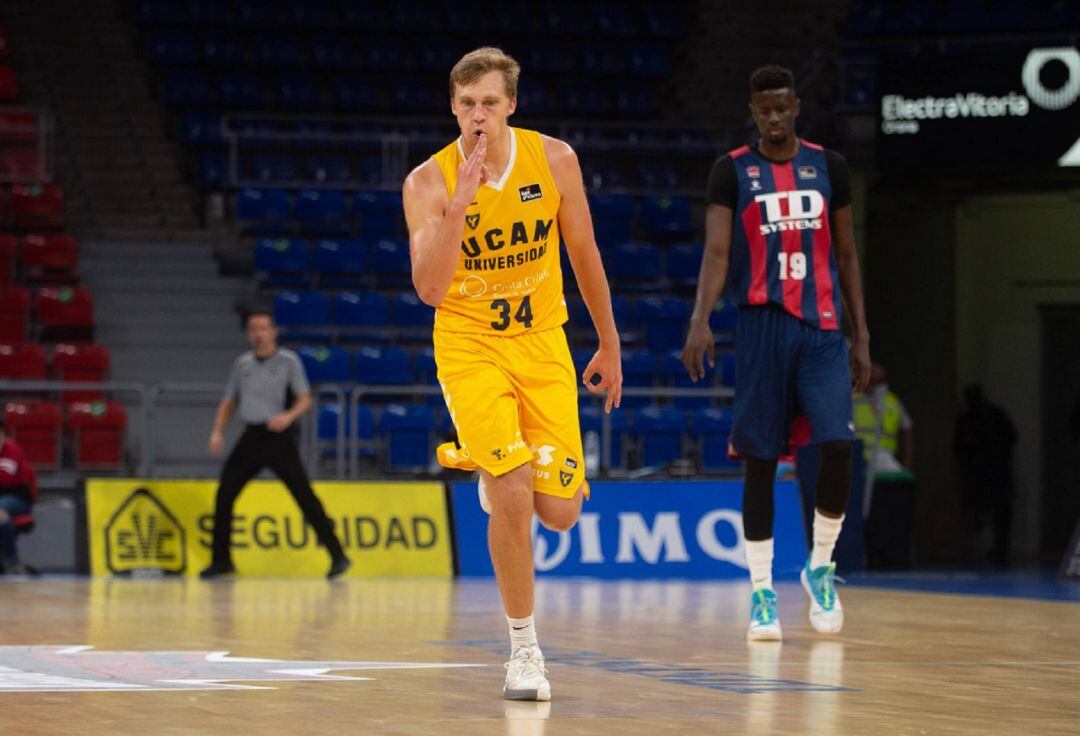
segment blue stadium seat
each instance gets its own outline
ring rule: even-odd
[[[700,468],[704,471],[719,471],[735,469],[741,466],[741,461],[729,459],[727,450],[732,427],[732,417],[730,408],[711,408],[698,409],[694,414],[692,421],[693,431],[699,442],[700,452]]]
[[[255,75],[247,71],[229,71],[219,75],[217,79],[217,91],[219,102],[223,107],[246,109],[262,107],[264,98],[263,91],[258,79]]]
[[[523,110],[528,110],[530,115],[537,116],[554,114],[560,112],[560,106],[556,97],[550,94],[545,86],[533,79],[525,80],[519,87],[518,102]]]
[[[299,67],[301,60],[301,53],[294,36],[287,34],[267,34],[257,36],[252,42],[252,50],[255,63],[261,68],[274,68],[293,69]]]
[[[353,211],[359,222],[362,235],[369,240],[392,239],[398,237],[398,221],[402,208],[402,201],[400,192],[358,191],[353,198]]]
[[[686,323],[689,316],[690,308],[688,304],[680,299],[664,297],[648,297],[638,301],[638,316],[644,326],[646,346],[652,351],[663,352],[681,348],[686,329]]]
[[[656,286],[662,273],[660,252],[656,247],[647,243],[624,243],[615,247],[611,257],[606,259],[605,268],[610,278],[623,282],[638,282],[633,284],[619,283],[623,288],[647,288],[649,282]]]
[[[286,154],[278,153],[262,153],[254,156],[251,161],[251,176],[263,183],[282,182],[287,182],[296,179],[296,171],[292,157]]]
[[[416,65],[411,60],[408,46],[401,39],[390,37],[373,37],[365,40],[362,51],[366,56],[366,66],[377,71],[385,71],[407,69]]]
[[[605,115],[611,112],[612,104],[605,86],[595,82],[576,81],[565,85],[562,91],[567,111],[572,114],[589,117]]]
[[[655,387],[658,364],[657,355],[647,350],[632,350],[624,352],[622,356],[623,378],[623,387],[642,388]],[[632,407],[645,406],[653,400],[648,396],[623,396],[622,405],[626,407]]]
[[[390,404],[385,407],[380,415],[379,428],[386,438],[388,466],[390,470],[426,470],[432,457],[433,450],[431,441],[435,422],[434,414],[431,408],[422,404]]]
[[[324,443],[333,442],[338,436],[338,417],[344,413],[344,429],[346,437],[353,437],[353,418],[350,412],[339,404],[327,404],[320,407],[318,418],[318,439]],[[362,457],[373,457],[377,455],[374,415],[370,407],[363,404],[358,404],[355,421],[356,425],[356,435],[358,439],[357,454]],[[334,457],[333,448],[324,450],[324,457]]]
[[[315,181],[329,183],[343,183],[352,180],[352,172],[347,161],[343,157],[335,155],[316,155],[307,159],[306,166],[306,171],[309,178]]]
[[[674,236],[680,237],[692,234],[693,227],[690,203],[685,197],[677,196],[646,197],[642,206],[642,226],[650,236],[669,239]]]
[[[378,107],[378,99],[375,88],[367,76],[353,75],[343,75],[334,78],[331,83],[331,89],[334,103],[338,109],[348,112],[357,111],[372,111]]]
[[[417,63],[420,68],[426,71],[445,73],[445,70],[452,67],[460,57],[460,53],[454,44],[440,38],[428,38],[418,51]]]
[[[614,408],[610,415],[611,433],[610,467],[618,470],[626,467],[625,439],[627,428],[626,412]],[[583,445],[588,432],[595,432],[600,443],[602,459],[602,433],[603,409],[594,401],[590,405],[584,406],[579,410],[581,432],[583,436]]]
[[[593,220],[596,237],[601,248],[608,247],[631,240],[631,228],[636,214],[636,204],[634,199],[627,195],[613,195],[593,194],[588,197]]]
[[[619,47],[608,45],[598,45],[588,44],[582,49],[581,54],[580,68],[587,73],[593,75],[624,75],[627,70],[627,62],[626,57]]]
[[[320,96],[318,79],[314,75],[301,72],[292,72],[283,74],[278,78],[276,86],[277,102],[283,107],[293,109],[308,110],[320,107]]]
[[[236,34],[228,31],[216,30],[206,30],[202,35],[201,42],[202,62],[210,66],[224,68],[233,68],[242,62],[244,52],[242,42]]]
[[[633,334],[640,331],[640,326],[636,318],[635,310],[632,303],[628,298],[620,296],[612,296],[612,309],[616,324],[621,333],[625,333],[631,340],[636,336]]]
[[[395,347],[364,347],[356,354],[354,364],[354,377],[359,383],[369,385],[392,385],[409,383],[411,374],[409,356],[405,350]]]
[[[647,161],[635,167],[636,185],[642,187],[654,190],[670,190],[679,188],[679,177],[674,167],[666,163],[654,161]]]
[[[564,4],[552,4],[543,6],[547,29],[557,37],[568,35],[581,35],[594,33],[595,27],[595,19],[591,13],[587,12],[586,5],[579,3],[568,3]]]
[[[391,315],[393,324],[400,328],[425,329],[425,339],[431,336],[426,333],[434,327],[434,309],[420,301],[417,295],[411,292],[402,292],[396,297],[391,306]]]
[[[380,240],[371,249],[371,273],[380,276],[398,276],[411,274],[411,265],[408,244],[393,240]]]
[[[682,38],[685,33],[683,19],[677,6],[648,5],[643,7],[643,23],[647,33],[651,37],[674,39]]]
[[[301,28],[335,28],[341,20],[336,11],[336,7],[327,0],[304,0],[300,2],[295,2],[290,9],[292,17],[292,23]]]
[[[281,28],[287,26],[290,20],[286,15],[283,8],[273,0],[241,0],[237,5],[236,15],[240,26],[251,28]]]
[[[350,357],[346,351],[336,346],[316,345],[300,346],[296,351],[304,366],[308,380],[312,383],[330,382],[345,383],[350,380]]]
[[[686,427],[686,418],[683,410],[669,406],[648,406],[637,411],[634,416],[633,427],[640,446],[643,465],[650,467],[664,465],[683,456],[683,437]]]
[[[604,36],[626,36],[638,33],[641,29],[640,21],[635,12],[636,6],[625,3],[603,3],[595,5],[594,9],[597,27],[600,34]]]
[[[402,109],[412,112],[435,112],[440,106],[446,104],[447,91],[445,87],[422,79],[400,76],[391,81],[392,96],[396,105]]]
[[[274,304],[274,312],[275,320],[279,326],[285,327],[292,326],[302,326],[306,327],[323,326],[327,324],[329,308],[327,297],[319,292],[303,291],[289,291],[277,294]]]
[[[280,189],[258,189],[249,188],[241,190],[237,197],[237,219],[258,222],[289,222],[292,217],[292,201],[287,192]]]
[[[326,144],[327,137],[335,132],[332,124],[326,121],[308,120],[300,120],[295,125],[293,129],[295,133],[299,136],[295,145],[324,147]]]
[[[673,284],[684,286],[693,285],[697,283],[702,261],[703,245],[685,243],[672,245],[666,250],[666,276]]]
[[[324,232],[336,232],[347,229],[346,198],[344,192],[338,190],[322,189],[302,189],[297,193],[294,216],[295,220],[306,229]]]
[[[167,103],[173,106],[196,107],[213,103],[216,99],[216,95],[205,74],[197,71],[184,69],[170,71],[165,81],[165,95]]]
[[[662,373],[667,384],[672,388],[685,389],[709,389],[713,387],[715,369],[709,366],[707,359],[702,363],[706,376],[695,384],[690,378],[688,372],[681,359],[681,351],[670,351],[664,355],[662,363]],[[677,397],[673,399],[674,405],[681,408],[699,408],[709,406],[712,402],[712,398],[706,395],[694,396]]]
[[[190,65],[195,63],[199,60],[199,56],[194,39],[188,32],[177,30],[158,30],[151,35],[149,43],[150,48],[149,55],[152,63],[167,65]]]
[[[138,15],[141,23],[150,26],[169,26],[182,24],[187,20],[187,15],[184,9],[184,4],[173,0],[142,0],[138,7]]]
[[[372,3],[368,0],[343,0],[342,5],[342,21],[346,28],[365,31],[373,31],[379,28],[383,20],[383,13],[381,7]]]
[[[282,286],[306,286],[309,282],[310,256],[306,245],[301,239],[280,237],[281,238],[262,238],[256,244],[254,256],[254,269],[262,284]]]
[[[181,123],[181,136],[185,142],[196,146],[219,145],[222,141],[222,118],[221,113],[197,111],[189,111],[184,113]]]
[[[376,292],[346,292],[337,295],[334,300],[333,309],[333,324],[344,327],[366,327],[377,328],[386,327],[388,323],[388,303],[386,297]]]
[[[651,90],[645,87],[638,86],[617,85],[612,92],[611,103],[618,117],[645,118],[654,117],[658,112],[658,106]]]
[[[348,238],[340,239],[322,239],[317,242],[315,248],[315,270],[318,275],[322,286],[332,286],[353,285],[366,281],[367,271],[367,245],[358,239]]]
[[[628,65],[632,72],[640,76],[649,77],[663,77],[669,74],[670,70],[667,58],[662,46],[655,43],[633,43],[626,49]]]
[[[184,3],[187,13],[187,21],[193,28],[203,28],[223,25],[228,22],[227,12],[228,8],[226,4],[222,3],[218,0],[188,0]]]
[[[218,188],[224,185],[226,174],[226,162],[223,154],[211,153],[204,153],[199,155],[198,164],[197,179],[200,187],[206,189]]]
[[[337,34],[321,33],[313,36],[310,44],[311,62],[316,68],[333,70],[348,69],[353,66],[353,52],[352,45],[348,38]]]

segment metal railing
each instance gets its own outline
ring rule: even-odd
[[[360,189],[399,190],[406,174],[426,156],[440,149],[458,134],[456,127],[445,118],[418,117],[326,116],[299,114],[236,113],[222,117],[222,136],[227,148],[227,166],[225,184],[228,188],[254,187]],[[695,172],[700,176],[697,155],[712,157],[718,149],[702,132],[688,140],[679,137],[688,128],[653,122],[613,123],[536,119],[528,125],[570,142],[588,160],[600,158],[640,161],[643,156],[654,156],[665,161],[694,160]],[[264,179],[247,175],[241,161],[253,151],[281,151],[290,148],[312,152],[324,149],[338,156],[352,157],[354,165],[363,152],[380,160],[378,181],[369,178],[323,181],[304,175],[286,179]],[[678,193],[698,196],[703,181],[684,182]],[[611,187],[600,184],[601,189],[632,194],[653,193],[649,188]],[[348,129],[358,124],[387,127],[385,131],[367,132]],[[354,173],[363,167],[355,164],[351,169]]]
[[[128,435],[134,460],[131,466],[140,477],[156,477],[160,469],[155,449],[159,430],[158,410],[165,406],[164,397],[211,398],[205,405],[209,414],[219,401],[225,387],[220,383],[159,383],[148,385],[136,382],[111,381],[100,382],[24,381],[0,380],[0,401],[17,400],[26,395],[59,397],[62,393],[76,391],[100,391],[107,394],[135,396],[134,408],[137,419],[133,432],[130,423]],[[375,396],[429,396],[442,394],[437,386],[404,384],[376,386],[317,383],[312,385],[312,408],[300,421],[300,446],[311,476],[320,476],[323,445],[318,435],[319,408],[334,403],[342,408],[337,417],[336,435],[333,441],[332,476],[339,479],[360,477],[359,454],[363,440],[359,436],[359,408],[363,398]],[[693,388],[652,387],[623,387],[623,397],[649,397],[653,399],[674,399],[686,397],[704,397],[730,400],[735,393],[728,387]],[[603,474],[609,474],[613,467],[611,450],[613,437],[611,415],[601,412],[600,451],[599,471]],[[592,397],[583,387],[579,395]]]

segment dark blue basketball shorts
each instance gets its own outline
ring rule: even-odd
[[[789,436],[794,415],[805,414],[811,426],[811,443],[853,439],[852,412],[852,393],[848,348],[840,331],[824,331],[808,325],[777,306],[741,307],[736,335],[736,381],[731,442],[738,454],[766,459],[774,459],[789,452]]]

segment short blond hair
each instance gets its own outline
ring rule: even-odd
[[[481,47],[466,54],[455,64],[450,73],[449,88],[451,99],[455,96],[456,87],[470,84],[489,72],[498,71],[503,74],[507,96],[512,100],[516,99],[518,82],[521,68],[518,62],[499,48],[493,47]]]

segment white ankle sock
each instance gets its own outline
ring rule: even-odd
[[[534,623],[534,617],[531,615],[525,618],[518,619],[507,617],[509,631],[511,642],[511,655],[522,647],[538,647],[538,643]]]
[[[844,517],[832,518],[825,516],[815,509],[813,525],[813,544],[809,566],[811,570],[827,565],[831,562],[835,545],[841,530]]]
[[[772,567],[774,551],[773,538],[759,541],[746,541],[745,544],[747,561],[752,583],[753,589],[765,588],[772,589]]]

